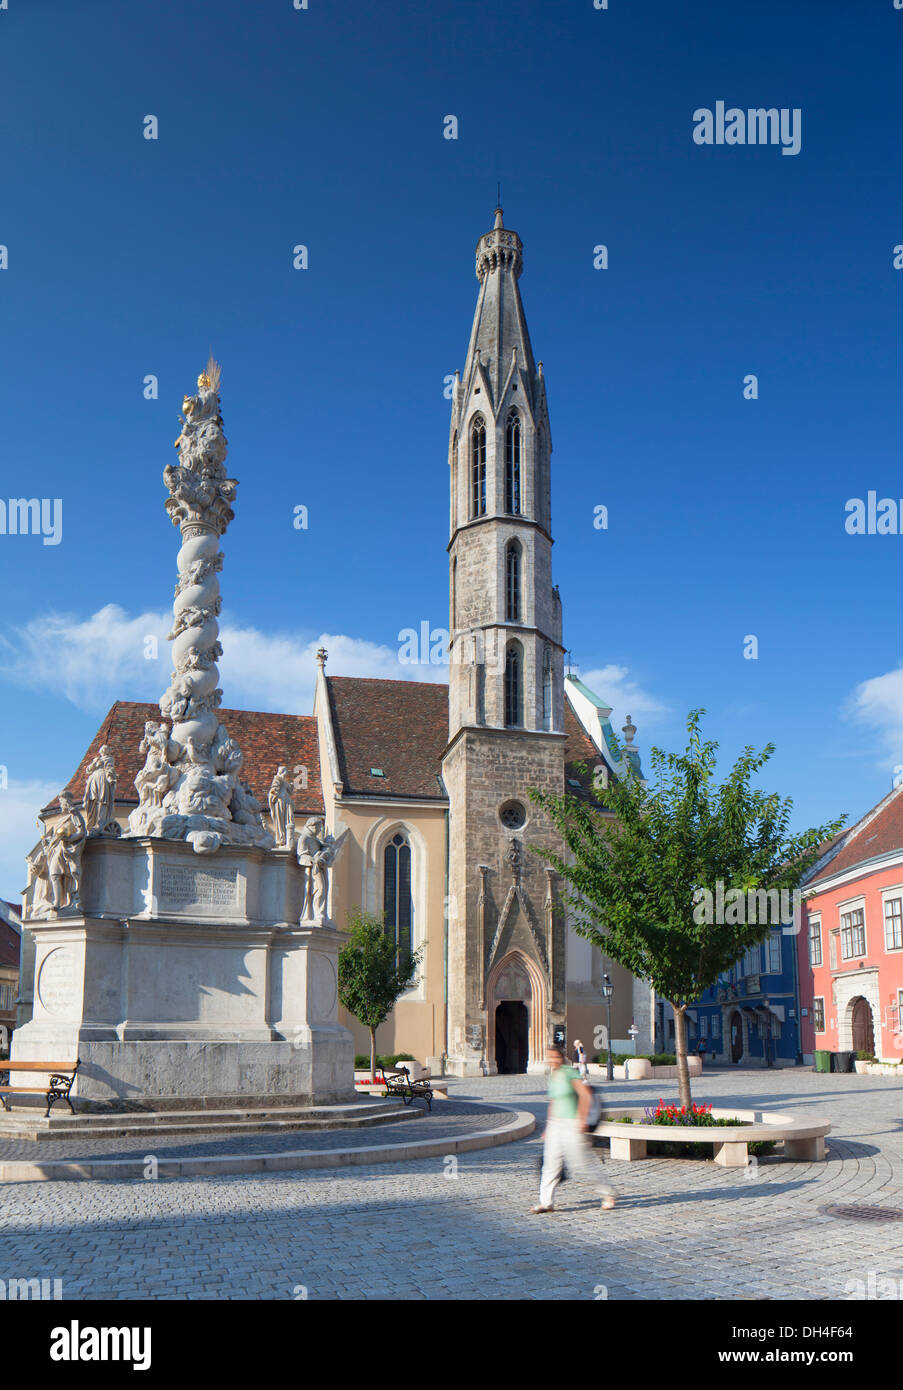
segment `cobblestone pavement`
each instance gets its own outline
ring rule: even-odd
[[[224,1154],[278,1153],[299,1150],[335,1150],[393,1144],[406,1145],[419,1140],[455,1138],[474,1132],[497,1128],[511,1119],[511,1110],[492,1105],[488,1096],[489,1104],[467,1100],[435,1101],[431,1115],[421,1102],[413,1102],[423,1115],[358,1129],[267,1131],[252,1133],[240,1130],[224,1130],[213,1139],[198,1134],[166,1137],[166,1130],[132,1139],[106,1138],[57,1139],[38,1141],[0,1138],[0,1161],[45,1162],[55,1160],[84,1160],[90,1158],[141,1159],[150,1153],[159,1158],[209,1157]]]
[[[539,1137],[462,1157],[280,1175],[170,1181],[31,1183],[0,1188],[0,1277],[61,1277],[64,1298],[263,1299],[393,1298],[434,1299],[843,1299],[868,1288],[868,1279],[891,1279],[903,1295],[903,1226],[832,1218],[820,1209],[832,1203],[903,1209],[903,1086],[890,1079],[794,1072],[709,1072],[693,1089],[697,1101],[827,1114],[833,1126],[827,1163],[763,1160],[748,1170],[724,1170],[709,1162],[658,1159],[606,1167],[621,1197],[615,1210],[603,1213],[590,1193],[569,1182],[560,1189],[560,1209],[545,1218],[526,1215],[536,1196]],[[451,1091],[458,1099],[502,1102],[544,1113],[543,1080],[536,1076],[453,1082]],[[640,1104],[676,1094],[673,1082],[614,1083],[610,1094],[620,1104]],[[430,1119],[414,1122],[419,1137],[427,1135]]]

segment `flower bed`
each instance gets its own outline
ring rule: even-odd
[[[712,1113],[713,1104],[703,1105],[692,1103],[689,1112],[685,1106],[665,1103],[661,1098],[656,1106],[643,1106],[645,1120],[637,1122],[662,1126],[732,1127],[737,1128],[750,1125],[750,1121],[733,1116],[716,1118]],[[647,1155],[688,1158],[710,1158],[712,1151],[711,1143],[669,1143],[665,1141],[652,1141],[647,1146]],[[748,1154],[757,1157],[768,1156],[774,1152],[775,1142],[762,1140],[748,1142]],[[634,1124],[633,1118],[625,1116],[607,1122],[611,1123]]]

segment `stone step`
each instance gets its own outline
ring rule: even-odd
[[[423,1107],[382,1103],[329,1107],[280,1108],[270,1112],[259,1110],[154,1112],[119,1115],[101,1114],[35,1118],[13,1112],[0,1116],[0,1138],[43,1140],[86,1138],[128,1138],[161,1134],[178,1136],[195,1134],[216,1136],[229,1132],[272,1132],[356,1129],[423,1115]]]

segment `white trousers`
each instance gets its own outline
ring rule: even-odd
[[[604,1182],[600,1161],[594,1158],[588,1135],[581,1131],[577,1119],[557,1119],[549,1118],[546,1125],[541,1178],[539,1204],[548,1207],[553,1206],[555,1193],[561,1180],[562,1168],[566,1165],[569,1177],[596,1188],[600,1196],[610,1193],[612,1189]]]

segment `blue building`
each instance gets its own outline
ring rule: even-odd
[[[800,1017],[795,936],[776,928],[764,943],[753,947],[687,1010],[689,1052],[699,1051],[716,1063],[752,1066],[790,1066],[802,1063],[799,1023]],[[668,1050],[674,1050],[672,1032]]]

